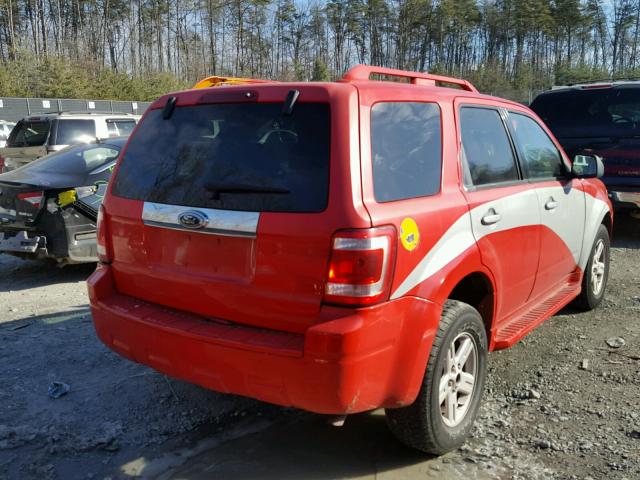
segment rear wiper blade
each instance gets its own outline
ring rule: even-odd
[[[213,193],[215,199],[219,198],[220,193],[255,193],[278,194],[289,194],[291,190],[277,187],[244,184],[222,183],[208,183],[203,187],[208,191]]]

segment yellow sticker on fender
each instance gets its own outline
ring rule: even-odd
[[[404,248],[409,251],[412,251],[419,245],[420,235],[418,227],[414,219],[410,218],[406,218],[402,220],[400,228],[400,236],[401,242]]]

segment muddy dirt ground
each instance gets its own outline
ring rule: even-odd
[[[620,217],[616,227],[611,276],[606,301],[598,310],[586,313],[565,309],[512,349],[490,354],[488,387],[473,436],[460,450],[436,459],[403,448],[388,434],[381,411],[354,416],[342,428],[330,427],[323,417],[267,405],[247,399],[217,394],[166,377],[120,358],[95,339],[84,283],[92,266],[59,267],[0,255],[0,479],[115,479],[137,477],[169,479],[226,478],[292,478],[559,479],[640,479],[640,221]],[[51,382],[68,383],[71,391],[56,400],[47,395]],[[606,340],[624,338],[624,346],[612,348]]]

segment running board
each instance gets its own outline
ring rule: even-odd
[[[493,349],[496,350],[509,348],[550,317],[559,311],[580,293],[581,283],[579,279],[579,275],[572,274],[570,279],[557,289],[553,289],[550,295],[546,296],[532,308],[528,305],[524,313],[520,315],[518,313],[509,321],[499,328],[495,335]]]

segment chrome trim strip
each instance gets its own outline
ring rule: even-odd
[[[260,216],[260,212],[250,212],[212,209],[173,205],[168,205],[149,202],[145,202],[142,215],[143,223],[149,226],[172,229],[196,233],[212,234],[236,237],[256,238],[257,227]],[[182,225],[179,219],[180,215],[194,210],[207,216],[208,221],[203,228],[188,228]]]

